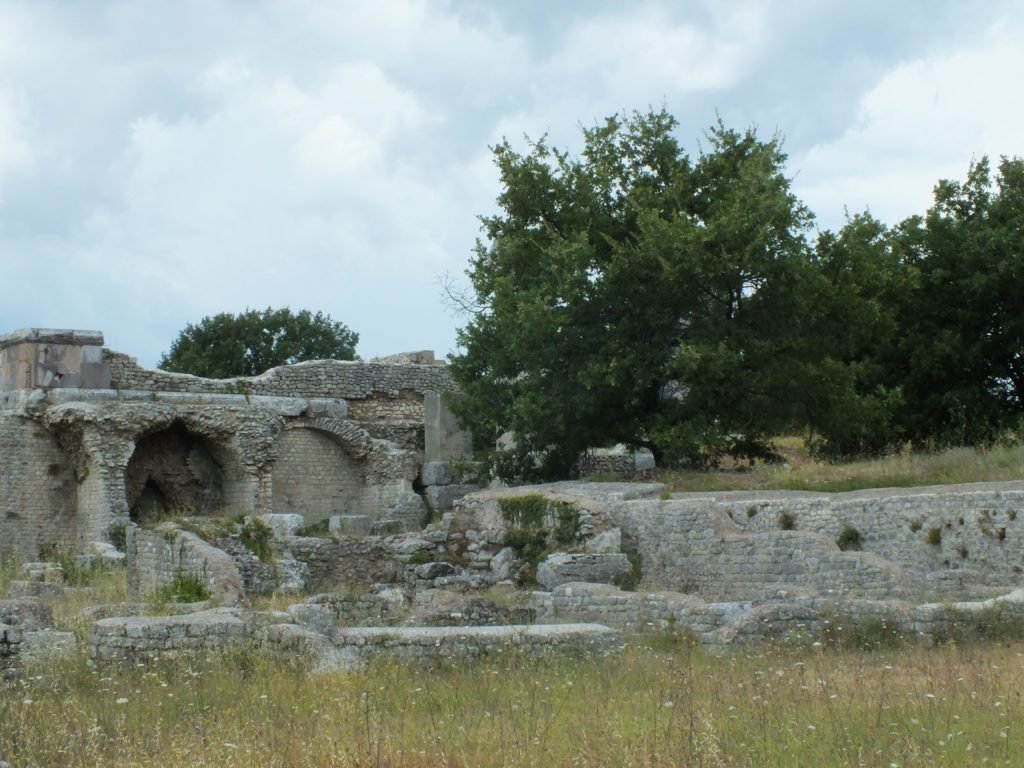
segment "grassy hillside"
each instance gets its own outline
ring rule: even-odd
[[[778,438],[775,445],[785,462],[777,464],[756,463],[753,467],[745,465],[724,466],[716,471],[659,471],[655,477],[674,491],[739,490],[792,490],[843,491],[877,487],[896,487],[1024,479],[1024,446],[997,446],[987,449],[957,448],[935,453],[906,452],[878,459],[836,464],[822,462],[811,457],[799,437]]]

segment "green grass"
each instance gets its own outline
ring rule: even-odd
[[[537,661],[513,655],[424,673],[421,669],[380,663],[365,671],[312,675],[240,651],[208,664],[122,669],[90,668],[80,659],[23,676],[17,683],[0,687],[0,754],[17,766],[253,766],[475,766],[902,766],[1020,765],[1024,758],[1024,740],[1018,730],[1024,679],[1023,645],[875,651],[771,649],[716,657],[682,642],[631,648],[620,658]]]
[[[757,463],[752,467],[745,464],[709,471],[661,470],[654,473],[653,479],[666,483],[672,492],[723,490],[802,490],[836,492],[885,487],[906,487],[974,482],[1016,480],[1024,478],[1024,445],[996,446],[986,449],[956,448],[934,453],[905,452],[877,459],[834,464],[817,460],[809,454],[800,438],[786,437],[777,439],[775,444],[785,462],[777,464]]]

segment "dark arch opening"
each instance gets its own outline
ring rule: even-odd
[[[216,447],[206,438],[189,430],[183,423],[177,421],[168,427],[140,437],[125,472],[125,491],[131,518],[139,523],[170,515],[211,514],[224,507],[223,467],[215,457]]]

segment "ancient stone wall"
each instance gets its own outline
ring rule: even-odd
[[[383,545],[380,539],[371,539],[347,537],[332,539],[295,537],[286,540],[281,546],[295,559],[306,563],[309,568],[310,580],[309,587],[312,592],[323,592],[342,587],[366,587],[373,584],[397,581],[404,567],[402,559]]]
[[[173,523],[164,523],[151,530],[130,526],[127,532],[126,545],[128,561],[128,586],[130,596],[135,600],[148,598],[162,588],[173,584],[182,577],[189,577],[203,583],[215,603],[232,605],[239,603],[243,595],[241,575],[230,555],[212,546],[194,534],[183,530]]]
[[[79,530],[76,517],[77,485],[69,458],[51,433],[37,422],[25,417],[5,414],[0,410],[0,560],[15,554],[34,554],[41,550],[68,551],[79,545]]]
[[[348,400],[375,398],[405,403],[394,406],[396,412],[414,417],[415,406],[406,392],[419,394],[450,390],[453,386],[445,366],[431,365],[368,363],[356,361],[311,361],[272,369],[258,376],[218,380],[141,368],[133,357],[104,349],[104,361],[111,369],[111,386],[116,389],[166,392],[225,393],[293,397],[338,398]],[[380,418],[393,406],[380,405]],[[374,407],[367,405],[369,413]]]
[[[272,470],[272,508],[275,513],[297,513],[303,515],[308,523],[314,523],[336,514],[353,514],[366,513],[361,509],[362,491],[367,482],[353,458],[334,440],[325,433],[310,429],[292,429],[284,432],[278,442],[278,456]]]

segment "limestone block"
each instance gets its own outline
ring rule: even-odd
[[[537,567],[537,582],[549,590],[562,584],[576,581],[581,582],[612,583],[632,572],[632,567],[625,554],[592,554],[556,553],[551,555]]]
[[[305,524],[305,520],[302,515],[291,513],[270,513],[268,514],[259,515],[257,519],[269,527],[274,537],[280,539],[296,535],[295,531],[300,528]]]
[[[430,461],[423,464],[420,475],[423,486],[445,486],[451,484],[453,479],[452,465],[450,461]]]
[[[621,528],[615,527],[596,534],[585,542],[585,552],[597,554],[616,553],[621,551]]]
[[[362,537],[370,535],[370,524],[369,517],[364,515],[334,515],[329,518],[329,530],[332,535],[341,536],[346,536]]]
[[[421,550],[428,549],[432,549],[432,543],[424,539],[416,537],[409,537],[391,543],[390,548],[399,555],[411,555]]]
[[[471,484],[452,484],[443,486],[427,486],[426,491],[427,499],[434,510],[444,512],[452,509],[455,501],[469,494],[479,490],[479,486]]]
[[[277,590],[288,593],[299,593],[305,591],[308,587],[310,579],[310,572],[308,564],[297,560],[277,560],[274,564]]]
[[[492,557],[489,564],[490,569],[499,581],[503,581],[511,579],[516,562],[515,554],[513,549],[509,547],[505,547]]]
[[[370,525],[370,535],[383,536],[398,534],[404,532],[404,526],[401,520],[387,519],[389,520],[380,520]]]
[[[432,562],[417,566],[414,569],[415,576],[419,579],[426,580],[432,580],[439,577],[449,576],[454,575],[457,571],[456,567],[450,563],[446,562]]]
[[[311,418],[320,418],[347,419],[349,410],[347,401],[342,399],[311,398],[308,402],[308,407],[307,412]]]

